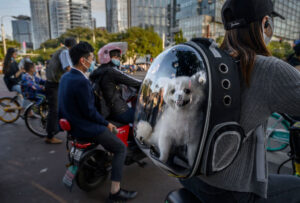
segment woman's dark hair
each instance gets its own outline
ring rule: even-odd
[[[29,72],[31,68],[34,68],[34,64],[31,62],[26,61],[24,64],[24,68],[26,72]]]
[[[81,57],[87,57],[91,54],[90,53],[94,51],[93,47],[88,43],[86,42],[80,42],[80,43],[76,45],[70,49],[70,57],[72,61],[73,65],[77,65],[78,64]]]
[[[3,69],[3,73],[5,74],[9,72],[11,61],[12,56],[17,50],[13,48],[8,48],[7,53],[4,60]]]
[[[263,38],[262,23],[262,18],[260,21],[256,21],[244,27],[231,30],[227,30],[225,34],[224,40],[221,46],[221,49],[228,51],[231,56],[240,61],[240,66],[242,75],[245,82],[249,87],[250,83],[251,75],[253,69],[256,56],[257,55],[271,56],[271,54],[267,48]]]
[[[111,58],[115,56],[120,57],[121,57],[121,53],[120,50],[113,50],[109,52],[109,54]]]

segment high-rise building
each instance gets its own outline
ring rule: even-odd
[[[15,40],[22,44],[25,43],[27,48],[33,48],[32,37],[31,25],[31,21],[30,17],[26,16],[18,16],[18,19],[16,20],[12,20],[12,24],[13,38]]]
[[[274,23],[275,30],[274,35],[276,37],[280,39],[291,40],[293,40],[300,39],[300,1],[298,0],[273,0],[275,9],[276,11],[285,17],[285,21],[279,18],[275,18]]]
[[[161,37],[168,32],[167,27],[168,29],[167,22],[167,4],[168,0],[106,0],[106,18],[107,30],[114,33],[123,31],[131,27],[135,27],[148,28],[152,27]]]
[[[40,47],[40,44],[49,39],[50,39],[51,34],[50,29],[50,24],[49,13],[48,0],[30,0],[31,15],[32,23],[33,44],[33,48],[36,49]]]
[[[162,37],[163,33],[165,33],[166,39],[166,44],[173,44],[175,34],[182,30],[183,36],[188,40],[194,37],[208,37],[216,39],[221,36],[225,36],[225,31],[222,23],[221,10],[225,0],[106,0],[107,28],[108,32],[118,32],[123,31],[132,26],[136,26],[144,28],[151,27]],[[275,31],[274,36],[283,39],[292,40],[300,38],[300,0],[273,0],[274,2],[275,10],[287,18],[285,21],[275,17]]]
[[[175,33],[182,29],[184,37],[189,40],[194,37],[209,37],[216,38],[220,36],[224,35],[224,31],[220,15],[222,6],[225,0],[169,0],[169,10],[171,19],[168,20],[173,23],[170,24],[170,32],[171,40]]]
[[[58,37],[71,27],[70,12],[70,4],[69,0],[49,0],[49,8],[50,22],[51,34],[51,38],[56,38]]]
[[[220,36],[224,36],[225,33],[221,17],[221,10],[225,0],[169,0],[169,7],[168,12],[170,13],[169,18],[170,16],[169,22],[175,22],[170,24],[170,36],[172,36],[181,29],[183,33],[183,36],[190,40],[193,37],[211,37],[216,39]],[[289,40],[294,40],[300,38],[300,0],[273,0],[275,10],[284,16],[287,20],[283,20],[279,18],[275,18],[274,21],[275,28],[274,34],[274,38]]]
[[[33,34],[34,49],[39,48],[41,43],[51,38],[56,38],[63,34],[66,30],[70,28],[81,27],[87,27],[92,28],[91,2],[91,0],[30,0]]]
[[[71,28],[80,27],[87,27],[92,28],[92,24],[91,5],[91,0],[70,0],[70,14],[71,24]]]
[[[131,0],[130,3],[130,26],[135,27],[148,28],[152,27],[156,33],[157,33],[162,37],[167,34],[168,30],[167,21],[167,4],[168,0]]]
[[[124,31],[130,27],[129,23],[130,21],[129,17],[128,19],[130,9],[129,9],[128,5],[128,1],[131,1],[129,0],[106,0],[106,22],[107,30],[112,33]]]

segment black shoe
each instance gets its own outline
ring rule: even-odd
[[[112,202],[125,202],[127,200],[135,198],[137,196],[137,192],[135,191],[128,191],[121,189],[115,194],[110,194],[109,197],[109,201]]]

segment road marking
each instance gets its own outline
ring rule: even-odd
[[[58,201],[58,202],[63,203],[67,203],[67,201],[66,201],[49,190],[37,183],[33,181],[30,183],[37,188],[41,190],[50,196]]]

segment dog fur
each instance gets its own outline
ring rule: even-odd
[[[148,145],[153,145],[157,146],[160,152],[160,161],[165,162],[168,160],[169,155],[172,145],[178,146],[181,145],[187,145],[187,157],[190,167],[193,164],[198,144],[196,136],[197,128],[197,121],[199,121],[199,109],[202,105],[204,99],[206,79],[206,75],[202,70],[191,77],[183,76],[177,77],[172,79],[168,78],[162,78],[158,80],[156,87],[163,88],[163,97],[165,104],[164,111],[153,129],[151,125],[146,121],[139,121],[136,130],[136,138]]]

